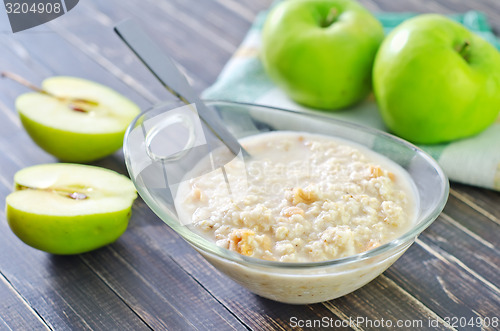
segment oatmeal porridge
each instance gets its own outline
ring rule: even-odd
[[[249,137],[240,141],[252,156],[250,160],[235,159],[225,167],[182,183],[176,195],[176,208],[182,222],[220,246],[248,256],[268,260],[288,262],[311,262],[329,260],[349,256],[369,250],[400,236],[410,228],[415,217],[416,200],[412,181],[403,169],[391,161],[359,145],[325,136],[306,133],[276,132]]]

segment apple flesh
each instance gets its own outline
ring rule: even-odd
[[[55,254],[77,254],[93,250],[113,242],[121,236],[126,229],[131,215],[131,207],[137,195],[133,183],[126,177],[110,170],[92,166],[72,164],[46,164],[29,167],[16,172],[14,179],[16,190],[6,197],[6,216],[8,223],[14,234],[27,244],[40,250]]]
[[[24,94],[18,97],[16,101],[16,107],[24,127],[34,141],[42,148],[62,161],[73,162],[88,162],[96,160],[113,153],[122,146],[124,134],[130,122],[139,114],[140,110],[136,104],[110,88],[91,81],[73,77],[58,76],[46,79],[42,84],[43,89],[58,97],[33,92]]]
[[[437,14],[426,14],[411,19],[401,24],[389,34],[380,47],[374,64],[373,79],[375,96],[382,116],[389,129],[397,135],[415,143],[426,144],[442,143],[477,134],[490,125],[497,117],[500,110],[500,54],[493,46],[458,23]]]
[[[350,106],[364,99],[371,90],[371,77],[373,61],[378,48],[384,37],[383,28],[376,18],[356,1],[346,0],[297,0],[295,1],[283,1],[271,10],[263,27],[261,57],[265,69],[272,80],[285,91],[290,98],[299,103],[310,107],[331,110]]]

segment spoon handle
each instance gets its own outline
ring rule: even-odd
[[[249,155],[235,138],[226,128],[215,111],[206,106],[189,84],[186,78],[180,71],[169,56],[166,55],[161,49],[135,22],[129,19],[118,24],[114,29],[117,34],[125,43],[138,57],[167,90],[177,97],[186,104],[195,104],[200,118],[215,135],[220,140],[225,144],[234,155],[238,155],[241,151],[245,157]]]

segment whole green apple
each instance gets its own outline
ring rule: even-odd
[[[263,29],[261,58],[267,72],[273,81],[284,90],[291,99],[306,106],[323,109],[338,109],[352,105],[366,97],[370,91],[372,66],[376,52],[384,36],[382,25],[360,4],[351,0],[288,0],[280,3],[269,13]]]
[[[14,180],[16,190],[6,197],[6,218],[11,229],[23,242],[35,248],[54,254],[76,254],[86,252],[98,248],[115,241],[126,230],[131,213],[131,206],[137,195],[133,183],[126,177],[110,170],[92,166],[73,164],[43,164],[22,169],[15,174]]]
[[[43,88],[52,95],[33,92],[23,94],[17,98],[16,104],[23,126],[35,142],[47,152],[66,162],[90,162],[108,155],[121,148],[125,131],[129,124],[140,112],[138,106],[128,99],[110,88],[94,82],[74,77],[57,76],[46,79],[43,83]]]
[[[416,143],[427,144],[441,143],[477,134],[491,124],[496,118],[500,110],[500,54],[493,46],[458,23],[437,14],[427,14],[416,17],[404,22],[391,32],[381,45],[375,60],[373,75],[374,92],[382,116],[388,128],[401,137]]]

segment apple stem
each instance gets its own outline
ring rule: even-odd
[[[334,22],[338,15],[338,11],[337,8],[333,7],[332,7],[329,12],[326,18],[322,23],[321,26],[324,28],[328,27]]]
[[[466,40],[461,44],[459,45],[458,46],[456,49],[459,54],[467,61],[468,61],[468,51],[470,44],[470,42]]]
[[[40,93],[45,94],[52,96],[50,93],[42,89],[20,76],[16,74],[9,72],[1,72],[1,76],[12,80],[28,88]]]
[[[37,92],[57,99],[63,101],[70,101],[69,107],[73,110],[81,112],[89,112],[89,111],[81,107],[76,106],[75,103],[82,103],[86,104],[90,106],[97,106],[98,102],[91,100],[78,98],[74,98],[60,97],[53,94],[41,88],[30,82],[24,78],[16,74],[9,72],[4,71],[0,73],[1,77],[4,77],[10,79],[28,88]]]

